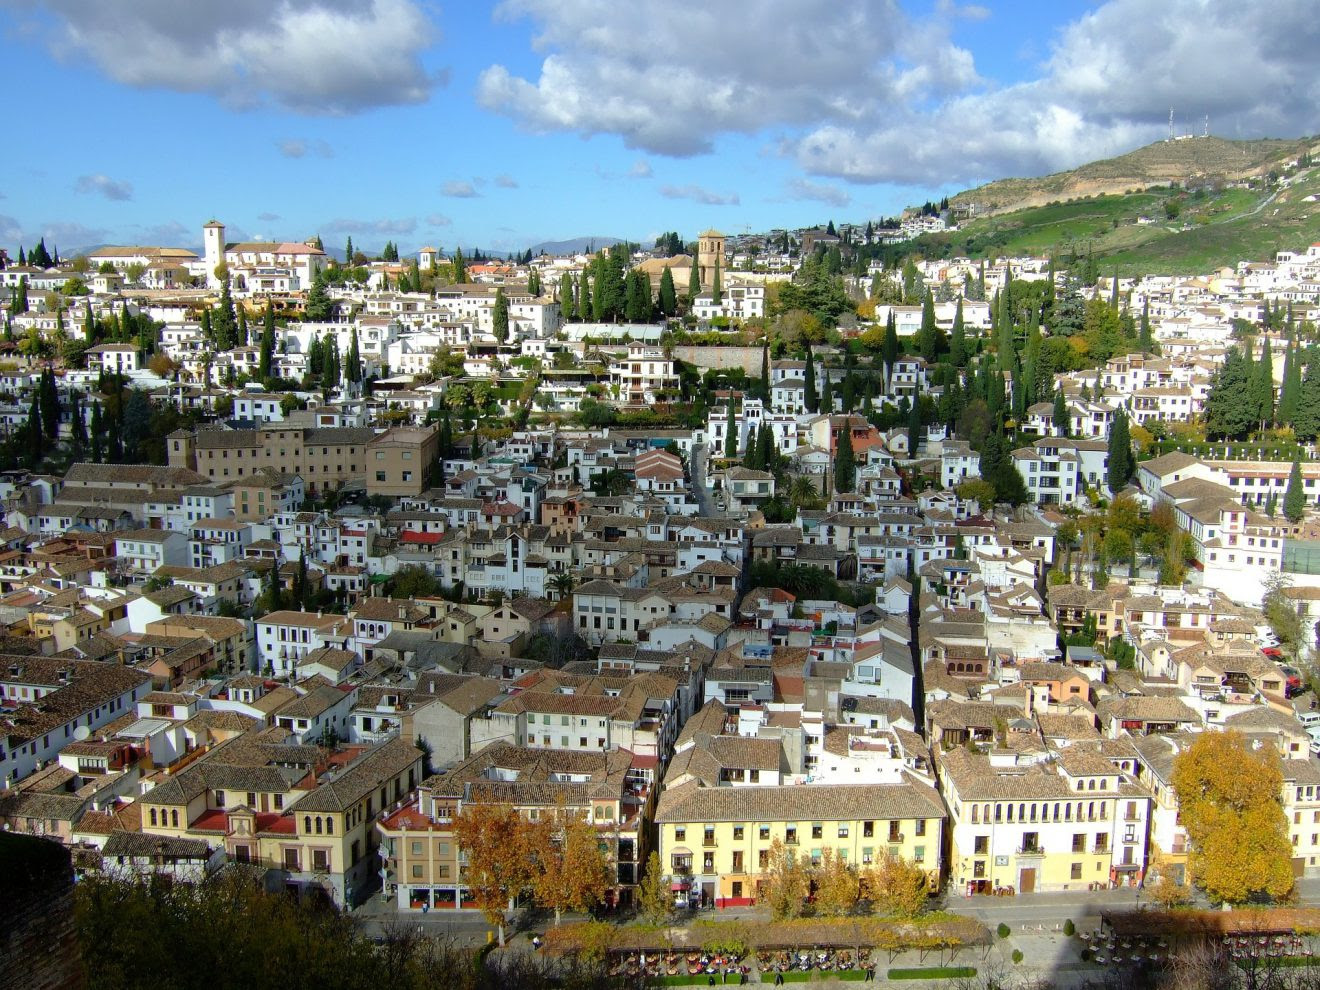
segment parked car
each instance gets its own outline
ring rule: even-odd
[[[1300,671],[1296,668],[1289,665],[1280,665],[1280,669],[1285,677],[1285,694],[1289,697],[1299,693],[1303,690],[1303,680]]]

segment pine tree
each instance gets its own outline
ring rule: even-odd
[[[658,307],[662,317],[673,317],[677,312],[677,303],[672,271],[668,265],[662,271],[659,288]]]
[[[1107,481],[1110,491],[1116,494],[1128,485],[1131,479],[1134,468],[1134,462],[1127,416],[1125,410],[1119,409],[1115,415],[1108,438]]]
[[[492,319],[493,335],[498,344],[503,344],[507,341],[509,332],[509,308],[507,299],[504,294],[502,287],[498,287],[496,292]]]
[[[851,417],[844,417],[845,422],[840,428],[835,457],[834,474],[834,489],[842,494],[855,491],[856,461],[851,436]]]
[[[807,410],[812,413],[816,413],[821,408],[816,388],[815,379],[814,359],[809,341],[806,346],[806,351],[804,381],[804,399]]]
[[[329,320],[333,313],[333,305],[327,292],[323,274],[318,270],[314,276],[308,295],[305,307],[305,316],[308,322],[323,322]]]
[[[1306,498],[1300,460],[1294,460],[1291,470],[1288,484],[1283,504],[1283,511],[1285,516],[1290,522],[1295,524],[1301,521],[1305,514]]]

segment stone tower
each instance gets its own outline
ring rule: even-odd
[[[217,220],[213,220],[204,225],[204,257],[206,268],[207,285],[211,288],[218,288],[221,283],[215,272],[216,268],[225,260],[225,226]]]
[[[700,281],[703,288],[710,288],[713,282],[716,260],[719,260],[721,270],[724,269],[725,236],[721,233],[712,229],[699,234],[697,260]]]

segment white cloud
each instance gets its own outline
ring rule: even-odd
[[[1006,16],[979,5],[938,0],[925,15],[906,15],[893,0],[747,0],[732,30],[725,11],[704,1],[674,0],[639,31],[634,9],[604,0],[502,0],[496,17],[533,22],[540,69],[524,78],[502,64],[491,65],[479,76],[478,101],[532,131],[616,135],[626,146],[673,157],[710,152],[723,134],[759,134],[809,174],[860,183],[897,182],[929,187],[1056,170],[1124,151],[1164,135],[1169,106],[1175,107],[1184,130],[1198,130],[1206,113],[1213,133],[1236,137],[1295,135],[1320,131],[1320,78],[1314,71],[1320,20],[1307,0],[1246,4],[1217,0],[1107,0],[1057,32],[1035,77],[1002,86],[982,77],[970,52],[950,40],[954,23]]]
[[[7,6],[28,15],[36,5],[54,17],[56,30],[46,38],[54,53],[70,62],[88,58],[110,78],[128,85],[213,94],[231,106],[248,107],[273,102],[298,113],[343,115],[381,106],[424,102],[443,77],[428,74],[419,58],[435,41],[438,33],[417,0],[236,0],[178,3],[173,0],[38,0],[1,0]]]
[[[453,198],[477,198],[480,194],[473,183],[465,180],[451,180],[444,183],[441,189],[443,195]]]
[[[839,207],[846,207],[851,201],[851,196],[847,191],[836,186],[813,182],[799,177],[792,180],[787,184],[788,192],[791,199],[816,201]]]
[[[432,228],[445,227],[452,225],[452,219],[442,214],[436,213],[432,213],[425,216],[425,223]]]
[[[519,188],[519,183],[512,176],[505,174],[495,176],[494,183],[498,188],[514,189]]]
[[[327,142],[320,140],[309,141],[301,138],[287,138],[277,142],[277,146],[284,157],[295,159],[300,159],[310,154],[322,158],[328,159],[334,157],[334,150]]]
[[[629,177],[636,178],[651,178],[653,174],[653,170],[650,162],[645,159],[637,159],[632,165],[628,172]]]
[[[279,214],[268,211],[258,214],[257,219],[263,222],[271,222],[279,220],[283,218]]]
[[[661,196],[672,199],[688,199],[702,204],[716,206],[737,205],[741,202],[737,193],[721,194],[694,184],[682,185],[684,186],[665,185],[660,188]]]
[[[325,227],[333,231],[351,234],[397,235],[413,233],[417,225],[415,216],[395,219],[348,219],[342,218],[333,220]]]
[[[133,185],[126,181],[114,180],[103,174],[98,173],[80,176],[75,183],[75,191],[81,194],[97,194],[113,201],[128,201],[133,199]]]

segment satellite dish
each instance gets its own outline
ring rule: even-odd
[[[85,741],[90,737],[91,733],[90,729],[86,725],[76,727],[73,734],[75,740],[80,742]]]

